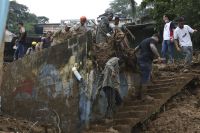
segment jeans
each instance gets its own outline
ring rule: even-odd
[[[192,46],[182,46],[181,49],[183,53],[183,54],[185,57],[185,65],[189,66],[189,64],[190,66],[192,62],[193,50]]]
[[[141,84],[147,84],[150,80],[152,68],[152,63],[145,62],[143,61],[139,61],[139,65],[141,73]]]
[[[15,51],[14,56],[14,60],[18,60],[16,59],[21,58],[24,56],[24,47],[23,43],[18,43],[17,45],[17,49]]]
[[[169,59],[170,63],[173,63],[174,61],[174,43],[169,40],[164,40],[162,46],[161,55],[162,53],[162,58],[165,58],[166,60],[167,56],[167,50],[169,53]]]

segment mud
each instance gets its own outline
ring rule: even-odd
[[[185,91],[180,94],[176,96],[165,106],[164,111],[156,116],[153,121],[150,121],[146,126],[146,130],[142,131],[145,133],[199,133],[200,131],[200,89],[199,87],[194,90],[190,88],[185,90]]]
[[[6,115],[1,115],[0,118],[0,133],[57,133],[57,129],[50,125],[41,125],[38,121],[34,122],[32,122],[25,120],[21,119],[17,119],[13,117]]]

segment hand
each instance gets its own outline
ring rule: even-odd
[[[170,42],[174,42],[174,38],[172,37],[170,37]]]
[[[108,32],[106,35],[107,37],[111,37],[111,36]]]
[[[199,30],[194,29],[194,32],[197,32]]]
[[[158,63],[161,63],[161,59],[162,58],[158,57]]]

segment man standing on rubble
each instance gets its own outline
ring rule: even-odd
[[[96,43],[102,43],[106,42],[108,37],[111,37],[112,28],[110,27],[110,23],[108,23],[112,20],[113,16],[113,13],[110,11],[106,11],[104,14],[99,16],[100,17],[101,17],[100,23],[99,24],[97,28],[96,37]]]
[[[16,44],[16,49],[14,55],[14,60],[18,60],[16,59],[21,58],[24,56],[25,51],[24,50],[24,46],[26,42],[26,38],[27,34],[23,23],[21,22],[19,23],[18,24],[19,32],[19,36],[18,40]]]
[[[152,69],[152,63],[155,56],[158,60],[159,63],[161,60],[160,56],[156,47],[156,44],[157,46],[159,40],[159,36],[158,34],[154,34],[152,37],[144,39],[135,49],[135,53],[136,52],[139,50],[140,50],[139,54],[137,58],[138,58],[138,64],[140,68],[141,74],[141,87],[136,93],[137,98],[139,99],[143,99],[144,89],[145,91],[146,87],[150,81],[150,77]],[[148,96],[145,98],[149,99],[148,98],[152,99]]]
[[[192,43],[191,39],[190,34],[191,33],[197,32],[197,30],[193,29],[189,26],[188,25],[184,25],[184,18],[182,17],[180,17],[178,21],[178,27],[176,28],[174,33],[175,45],[178,51],[184,52],[183,53],[185,56],[185,66],[186,68],[190,67],[190,66],[192,62],[193,50]]]
[[[169,15],[164,15],[163,17],[163,21],[165,22],[163,34],[163,38],[162,49],[161,54],[162,52],[162,58],[166,59],[165,60],[165,63],[167,63],[166,57],[167,55],[167,50],[169,53],[169,63],[174,63],[174,41],[173,34],[175,27],[173,22],[169,20]]]

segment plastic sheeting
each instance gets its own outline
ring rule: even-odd
[[[0,44],[1,44],[5,29],[6,22],[8,13],[9,4],[9,0],[0,0]]]

